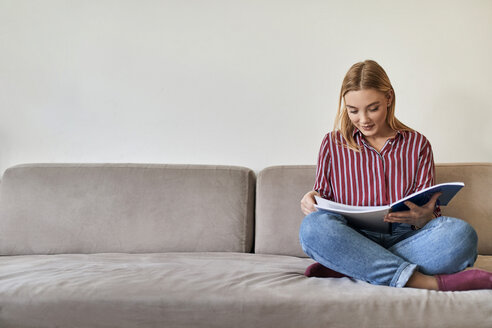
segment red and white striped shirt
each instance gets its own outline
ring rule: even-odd
[[[343,204],[361,206],[377,206],[390,204],[410,194],[435,184],[435,170],[432,150],[429,141],[421,134],[415,131],[398,131],[395,137],[388,140],[379,152],[366,142],[361,132],[355,128],[354,139],[361,149],[360,153],[344,146],[348,144],[339,131],[330,132],[325,136],[320,148],[314,190],[318,191],[322,197]],[[441,215],[438,206],[435,212],[436,216]],[[331,138],[334,133],[336,142]]]

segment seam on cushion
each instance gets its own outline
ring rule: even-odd
[[[255,203],[251,204],[249,203],[255,201],[255,189],[256,184],[254,172],[250,169],[245,172],[245,182],[246,186],[245,205],[246,210],[245,213],[245,217],[243,225],[243,234],[242,249],[244,253],[250,253],[254,246],[254,244],[250,246],[252,248],[248,250],[247,247],[248,236],[250,236],[251,242],[254,243],[254,235],[255,237],[254,225],[251,232],[248,228],[250,217],[252,215],[252,224],[255,225]],[[251,192],[252,192],[254,197],[249,196]],[[254,180],[250,182],[251,178]],[[251,191],[250,188],[254,189]],[[251,210],[252,205],[253,209]]]
[[[477,162],[475,163],[437,163],[435,164],[436,168],[439,167],[448,168],[457,167],[455,168],[468,167],[491,167],[492,165],[492,163],[484,162]]]

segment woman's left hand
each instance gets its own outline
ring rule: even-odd
[[[435,193],[431,198],[428,203],[422,206],[418,206],[411,202],[407,201],[404,204],[408,206],[411,209],[408,211],[403,211],[399,212],[389,213],[384,217],[384,222],[404,223],[416,226],[417,228],[421,228],[434,218],[434,211],[436,202],[438,198],[442,193]]]

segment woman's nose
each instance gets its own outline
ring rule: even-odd
[[[368,122],[369,120],[369,118],[367,114],[365,113],[361,113],[359,118],[361,123]]]

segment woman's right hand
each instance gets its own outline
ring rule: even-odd
[[[316,208],[313,206],[316,204],[314,196],[320,196],[320,194],[316,191],[310,191],[304,195],[301,201],[301,209],[304,214],[307,215],[311,213],[316,211]]]

